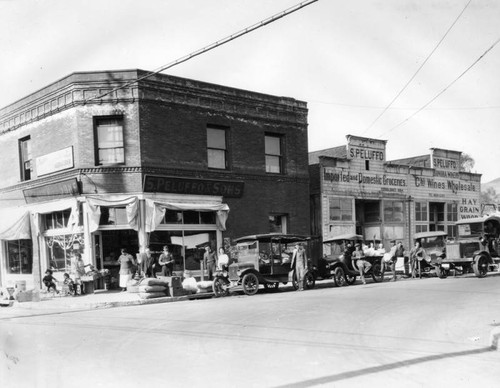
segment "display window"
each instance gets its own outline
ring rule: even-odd
[[[83,233],[76,233],[74,234],[67,234],[48,236],[45,237],[45,241],[47,246],[49,262],[48,268],[52,269],[55,272],[71,272],[71,254],[76,251],[81,253],[84,249],[84,238]]]
[[[7,249],[6,272],[8,274],[32,274],[33,257],[32,252],[32,241],[28,239],[24,239],[20,240],[6,241]]]

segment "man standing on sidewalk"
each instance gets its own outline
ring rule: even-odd
[[[215,253],[213,252],[212,251],[210,246],[206,246],[203,260],[204,264],[204,267],[207,268],[208,274],[208,280],[213,280],[213,272],[214,274],[216,268],[215,257]]]
[[[295,269],[295,273],[297,278],[298,286],[298,291],[304,291],[304,284],[305,274],[307,266],[307,259],[306,252],[304,248],[301,244],[297,243],[293,252],[291,267]]]

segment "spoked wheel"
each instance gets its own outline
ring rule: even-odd
[[[279,282],[274,282],[276,283],[264,283],[264,288],[267,290],[277,290],[279,286]]]
[[[476,277],[481,278],[486,276],[488,271],[488,258],[483,254],[476,256],[474,261],[473,268],[474,274],[475,272]]]
[[[345,274],[345,273],[343,269],[344,268],[338,267],[334,270],[333,278],[335,285],[339,287],[346,286],[348,285]]]
[[[249,273],[245,275],[244,275],[242,280],[242,284],[243,290],[246,295],[253,295],[257,293],[259,286],[259,281],[257,277],[254,273]]]
[[[374,263],[372,269],[372,277],[375,283],[376,282],[382,282],[384,278],[384,270],[383,266],[379,263]]]
[[[355,283],[356,279],[356,275],[345,274],[345,279],[347,283],[347,285],[351,285]]]
[[[228,296],[229,292],[225,287],[226,285],[226,282],[220,278],[216,277],[213,282],[213,286],[212,286],[215,298],[216,297]]]
[[[315,280],[314,276],[311,272],[307,271],[304,278],[304,285],[305,289],[313,289],[315,285]]]

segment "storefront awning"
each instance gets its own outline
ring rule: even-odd
[[[11,208],[7,209],[0,210],[0,240],[8,240],[31,239],[30,214],[26,208]]]

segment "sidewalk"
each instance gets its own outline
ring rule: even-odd
[[[15,301],[12,307],[0,307],[0,320],[10,318],[25,317],[39,315],[55,314],[74,311],[83,311],[97,309],[102,309],[115,307],[139,305],[159,303],[164,303],[201,298],[208,298],[212,297],[212,293],[189,295],[173,297],[168,296],[148,299],[144,299],[140,298],[138,293],[132,293],[117,291],[96,290],[94,294],[88,294],[74,297],[70,296],[57,296],[36,302],[21,302]]]

